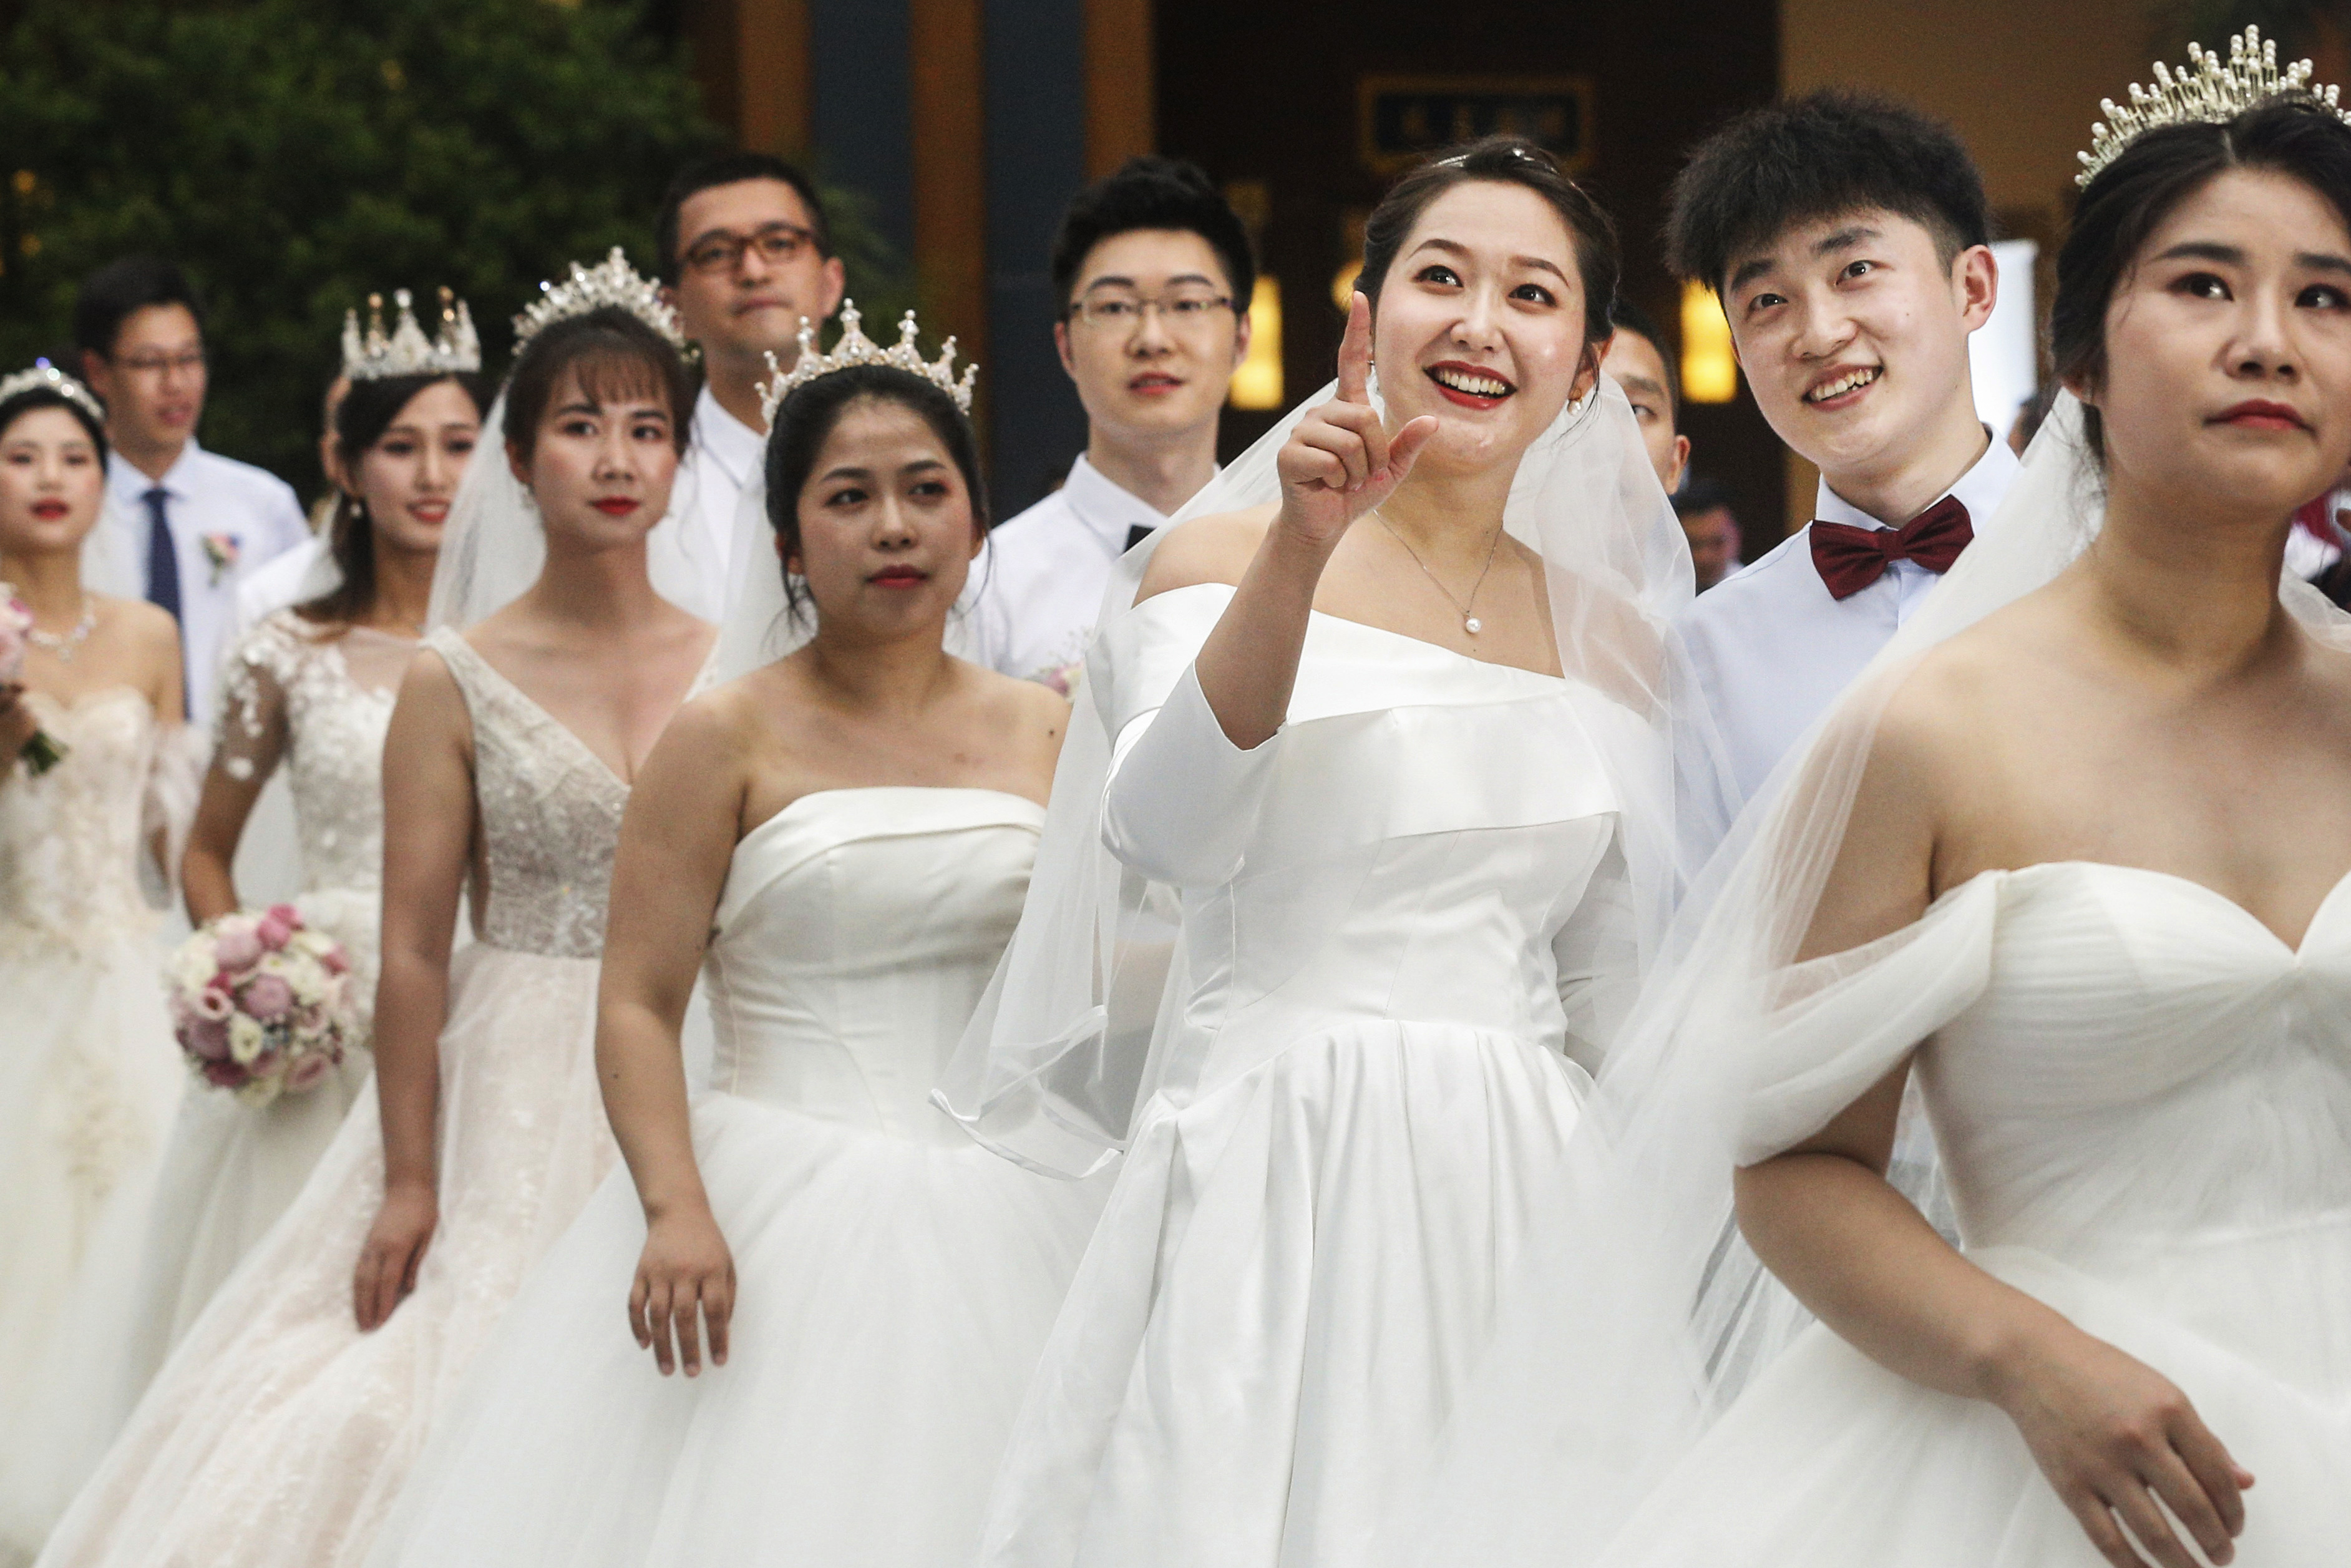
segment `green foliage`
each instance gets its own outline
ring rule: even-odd
[[[495,371],[502,366],[509,316],[569,258],[594,260],[617,243],[649,272],[652,220],[661,191],[680,163],[717,145],[682,50],[643,26],[643,0],[361,0],[172,4],[165,0],[22,0],[0,41],[0,366],[14,368],[69,341],[73,292],[85,272],[121,253],[148,250],[181,261],[206,299],[214,376],[204,435],[209,445],[313,484],[318,396],[335,370],[342,314],[371,291],[408,286],[423,300],[445,283],[469,300]]]

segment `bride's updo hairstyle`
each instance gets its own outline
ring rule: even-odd
[[[1366,221],[1362,269],[1357,286],[1376,313],[1382,287],[1405,243],[1428,207],[1445,193],[1470,182],[1513,183],[1537,193],[1556,211],[1573,241],[1584,298],[1583,346],[1593,354],[1613,330],[1612,317],[1621,269],[1616,230],[1607,214],[1565,173],[1549,152],[1524,138],[1497,134],[1458,146],[1414,169],[1392,187]]]
[[[670,414],[672,444],[682,456],[690,442],[690,418],[695,394],[694,380],[681,352],[663,335],[631,312],[617,306],[605,306],[549,323],[528,340],[514,366],[506,387],[505,434],[507,444],[527,467],[532,459],[538,428],[549,402],[567,372],[572,372],[583,395],[607,406],[639,397],[664,403]]]
[[[801,552],[800,498],[820,453],[847,411],[862,402],[894,402],[912,411],[931,429],[965,481],[976,536],[984,537],[989,526],[987,503],[971,426],[949,393],[923,377],[890,365],[861,364],[817,377],[794,388],[775,411],[765,455],[768,517],[787,558]],[[788,570],[783,584],[791,618],[798,622],[805,616],[805,589]]]
[[[469,396],[478,418],[485,411],[487,399],[481,376],[470,372],[445,372],[354,380],[338,405],[333,422],[336,453],[346,475],[355,476],[364,455],[382,436],[415,396],[441,381],[454,382]],[[354,621],[368,612],[375,597],[373,527],[360,496],[340,487],[326,531],[327,544],[340,573],[336,588],[297,607],[297,614],[310,623],[329,625]]]
[[[2248,110],[2225,122],[2175,125],[2147,131],[2131,142],[2085,187],[2057,263],[2057,286],[2049,325],[2055,379],[2097,392],[2106,377],[2105,320],[2113,297],[2150,236],[2178,206],[2212,180],[2231,170],[2268,170],[2299,180],[2331,204],[2351,228],[2351,130],[2335,114],[2308,103],[2285,99]],[[2093,457],[2103,465],[2105,456],[2099,410],[2084,403],[2084,432]]]

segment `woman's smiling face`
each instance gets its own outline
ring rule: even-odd
[[[1437,473],[1468,473],[1517,457],[1550,425],[1571,398],[1589,389],[1596,371],[1585,340],[1586,302],[1573,235],[1561,215],[1541,193],[1513,183],[1476,179],[1457,185],[1433,200],[1406,237],[1380,288],[1374,320],[1374,355],[1391,429],[1426,413],[1438,419],[1438,430],[1416,460],[1418,468]]]

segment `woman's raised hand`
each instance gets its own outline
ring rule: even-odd
[[[2068,1333],[2061,1343],[2041,1348],[2007,1382],[1997,1400],[2016,1424],[2043,1473],[2104,1556],[2117,1568],[2198,1568],[2201,1562],[2228,1564],[2246,1515],[2242,1491],[2253,1483],[2175,1385],[2123,1351],[2086,1334]],[[2176,1520],[2201,1550],[2200,1559],[2179,1540],[2171,1521]]]
[[[669,1375],[682,1362],[686,1376],[697,1375],[702,1364],[701,1332],[705,1330],[711,1364],[723,1366],[728,1354],[728,1326],[737,1289],[735,1267],[726,1239],[706,1207],[682,1207],[652,1219],[629,1299],[630,1325],[640,1347],[652,1349],[662,1375]]]
[[[1390,435],[1367,397],[1371,358],[1371,313],[1367,299],[1359,291],[1353,298],[1338,360],[1336,396],[1307,415],[1295,429],[1276,461],[1283,492],[1280,527],[1306,542],[1327,548],[1334,544],[1353,522],[1384,501],[1407,476],[1420,449],[1438,428],[1437,419],[1424,414]]]

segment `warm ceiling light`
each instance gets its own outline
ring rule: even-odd
[[[1725,403],[1734,400],[1738,388],[1738,370],[1729,324],[1716,291],[1698,281],[1685,283],[1681,304],[1681,380],[1685,400],[1696,403]]]
[[[1278,280],[1262,276],[1257,280],[1249,311],[1251,331],[1249,351],[1233,376],[1229,388],[1229,403],[1237,409],[1254,411],[1279,410],[1284,406],[1280,296]]]

